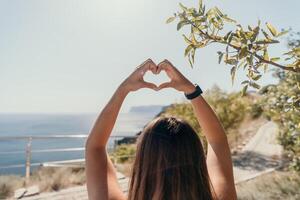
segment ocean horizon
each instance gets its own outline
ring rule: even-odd
[[[20,114],[14,113],[12,114],[0,114],[0,138],[6,136],[40,136],[63,135],[88,135],[88,134],[97,118],[98,114],[94,113],[74,114]],[[133,108],[127,113],[120,113],[114,128],[112,132],[112,136],[133,136],[143,129],[143,127],[161,111],[163,106],[148,107],[142,106]],[[26,140],[0,140],[0,175],[7,174],[16,174],[25,175],[25,166],[26,155],[25,153],[27,142]],[[41,150],[71,148],[84,148],[86,138],[78,138],[70,139],[60,138],[58,139],[40,139],[32,141],[32,151]],[[84,159],[84,151],[69,151],[67,152],[33,152],[32,155],[31,162],[36,164],[54,161],[58,161],[78,159]],[[23,167],[7,167],[13,165],[24,165]],[[110,139],[110,144],[114,144],[114,141]],[[33,170],[38,166],[33,166]],[[9,152],[20,152],[18,153],[11,153]]]

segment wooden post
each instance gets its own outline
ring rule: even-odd
[[[26,182],[28,182],[30,178],[30,174],[31,160],[31,148],[32,138],[30,137],[29,136],[26,148],[26,173],[25,178],[26,176]]]

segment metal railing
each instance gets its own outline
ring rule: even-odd
[[[31,167],[36,166],[40,166],[43,164],[41,163],[31,163],[32,154],[35,153],[41,153],[62,152],[66,152],[85,151],[85,147],[60,148],[40,149],[32,149],[32,143],[36,140],[42,140],[63,139],[85,139],[89,136],[86,134],[81,134],[79,135],[52,135],[44,136],[46,135],[26,136],[0,136],[0,141],[27,141],[26,146],[24,151],[16,150],[18,151],[4,151],[0,152],[0,156],[3,155],[11,154],[11,155],[24,153],[25,151],[25,165],[23,164],[18,164],[2,166],[0,164],[0,169],[18,168],[25,167],[25,176],[28,181],[29,177],[30,179]],[[109,137],[111,138],[109,139],[113,139],[114,142],[112,150],[114,150],[117,145],[117,139],[127,138],[131,139],[135,139],[138,137],[136,136],[118,135],[114,135]],[[59,161],[57,162],[61,162],[63,161]],[[62,160],[65,161],[67,160]],[[71,166],[73,165],[68,165]]]

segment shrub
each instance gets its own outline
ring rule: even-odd
[[[213,88],[207,91],[204,95],[205,98],[214,110],[219,118],[224,128],[227,132],[231,129],[234,129],[238,127],[248,111],[249,110],[250,100],[247,96],[245,97],[241,97],[240,93],[227,93],[223,91],[218,87],[214,86]],[[198,133],[204,143],[204,146],[206,146],[206,142],[204,137],[201,132],[201,128],[198,123],[196,116],[194,114],[192,106],[190,103],[185,102],[181,103],[173,104],[165,109],[159,116],[175,116],[183,119],[187,121]]]
[[[291,167],[296,170],[300,171],[300,110],[300,74],[292,73],[278,72],[275,74],[279,79],[279,83],[276,85],[270,85],[263,91],[264,97],[261,103],[262,103],[264,114],[268,116],[272,120],[278,124],[279,128],[279,133],[278,138],[280,143],[284,148],[291,159]]]
[[[223,125],[226,131],[227,130],[231,128],[236,128],[244,118],[249,108],[250,102],[250,101],[247,97],[243,97],[238,93],[235,92],[231,93],[226,93],[216,86],[215,85],[212,89],[207,91],[205,95],[205,98],[215,111]]]
[[[14,191],[19,188],[22,187],[25,183],[25,179],[19,176],[13,175],[5,175],[0,177],[0,199],[5,199],[13,195]]]
[[[118,145],[112,154],[112,159],[114,162],[123,163],[128,161],[132,161],[132,159],[136,152],[136,145],[134,144],[121,144],[123,145]]]
[[[57,191],[71,186],[84,184],[86,181],[84,168],[78,167],[79,168],[73,167],[42,167],[33,172],[33,173],[30,179],[30,185],[34,185],[35,184],[39,185],[40,190],[43,191]]]
[[[283,199],[296,200],[300,198],[300,177],[297,173],[289,171],[274,171],[274,172],[260,176],[254,179],[237,184],[236,186],[238,197],[238,199],[243,200],[257,200],[255,199],[272,200]]]
[[[260,117],[263,113],[263,109],[261,104],[259,103],[253,103],[251,107],[250,108],[250,114],[251,118],[255,119]]]

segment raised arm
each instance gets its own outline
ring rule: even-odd
[[[109,200],[107,199],[122,200],[126,198],[119,187],[117,180],[116,173],[111,161],[108,156],[106,150],[106,145],[110,136],[123,101],[130,91],[135,91],[141,88],[146,88],[157,89],[156,85],[144,81],[143,77],[146,71],[150,70],[154,73],[156,73],[157,69],[156,65],[149,58],[135,70],[117,89],[109,101],[100,114],[96,121],[86,142],[86,167],[87,185],[89,200]]]
[[[208,142],[207,158],[207,162],[208,172],[215,192],[218,200],[233,200],[237,199],[234,183],[233,173],[233,169],[230,150],[225,132],[215,113],[213,111],[202,96],[200,96],[191,100],[191,101],[195,114],[206,138]],[[164,83],[159,86],[160,89],[170,87],[187,94],[191,93],[195,90],[195,86],[176,69],[169,61],[166,60],[158,65],[158,71],[163,70],[167,73],[171,80],[170,82]]]
[[[226,135],[223,128],[214,112],[208,104],[203,97],[200,96],[190,101],[192,104],[199,123],[208,142],[207,157],[207,161],[208,171],[212,184],[217,195],[219,200],[232,200],[237,199],[236,194],[234,183],[233,173],[233,169],[231,157],[231,153],[229,147]]]

